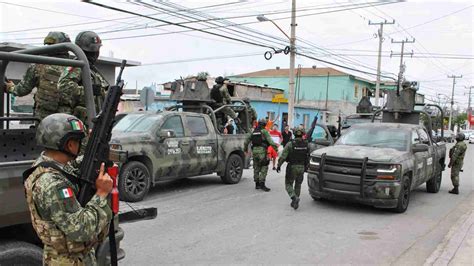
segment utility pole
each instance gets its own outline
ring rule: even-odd
[[[403,74],[405,69],[404,68],[403,61],[404,51],[404,47],[405,43],[413,43],[415,42],[415,38],[410,41],[407,39],[400,41],[395,41],[392,39],[391,43],[400,43],[402,44],[401,49],[401,53],[395,53],[391,52],[390,58],[391,57],[395,55],[400,55],[400,67],[398,79],[397,94],[398,96],[402,85]],[[413,51],[410,53],[406,53],[409,55],[413,56]]]
[[[328,108],[328,97],[329,81],[329,77],[330,73],[328,71],[327,76],[327,82],[326,93],[325,106],[326,111]]]
[[[382,44],[384,40],[383,35],[383,26],[386,24],[395,24],[395,19],[391,22],[387,22],[387,19],[383,22],[373,23],[369,20],[369,25],[380,25],[377,35],[379,39],[378,61],[377,66],[377,78],[376,83],[375,102],[375,106],[379,107],[379,106],[380,83],[381,65],[381,60]]]
[[[470,86],[469,89],[469,93],[464,93],[469,95],[468,102],[468,129],[471,129],[471,122],[470,118],[473,114],[472,113],[471,102],[472,88],[474,88],[474,86]]]
[[[295,81],[294,83],[295,73],[295,43],[296,37],[295,39],[296,32],[295,34],[296,26],[296,0],[292,0],[291,22],[290,45],[290,57],[289,80],[289,86],[288,109],[288,124],[291,129],[294,125],[294,100],[295,96],[294,89]]]
[[[453,79],[453,83],[451,99],[450,106],[450,113],[449,118],[448,129],[451,130],[452,120],[453,109],[454,101],[454,90],[456,82],[456,78],[462,78],[462,74],[461,76],[450,75],[452,76],[448,76],[448,78],[452,78]]]

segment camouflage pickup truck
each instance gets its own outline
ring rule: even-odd
[[[121,199],[127,201],[135,202],[143,199],[147,194],[151,186],[160,181],[216,173],[227,184],[234,184],[240,182],[244,167],[248,167],[243,148],[245,138],[245,134],[226,134],[220,133],[209,115],[196,112],[166,111],[158,112],[135,112],[126,115],[115,125],[110,143],[112,148],[128,152],[128,159],[121,169],[118,185]]]
[[[431,133],[431,127],[432,123],[428,112],[414,110],[415,105],[414,100],[415,93],[412,89],[408,88],[400,93],[389,95],[389,103],[384,110],[381,123],[365,123],[352,125],[338,140],[333,146],[316,150],[311,153],[310,164],[308,172],[308,183],[310,195],[316,200],[324,198],[331,199],[343,199],[359,202],[381,208],[389,208],[400,214],[407,209],[410,198],[410,191],[425,183],[428,192],[437,193],[440,188],[442,173],[445,167],[446,147],[444,142],[436,142]],[[425,115],[428,120],[428,129],[420,124],[420,115]],[[442,110],[439,106],[432,105],[440,110],[440,121],[444,116]]]
[[[42,244],[31,224],[30,213],[27,206],[22,179],[22,173],[31,166],[33,162],[39,155],[41,150],[36,144],[35,137],[36,129],[34,124],[40,122],[35,118],[14,116],[10,111],[10,100],[4,92],[3,82],[5,75],[6,69],[10,61],[46,64],[69,65],[86,68],[83,72],[83,81],[89,78],[89,82],[83,82],[86,89],[92,96],[92,87],[90,81],[90,74],[89,65],[85,56],[81,49],[75,45],[63,43],[24,50],[17,52],[0,52],[0,101],[0,265],[42,265]],[[96,257],[99,265],[110,265],[108,238],[96,248]],[[43,56],[32,56],[39,54],[55,54],[60,52],[69,51],[74,53],[79,58],[78,60],[60,59]],[[115,232],[117,243],[118,258],[122,259],[126,255],[120,247],[120,242],[124,236],[124,232],[118,225],[118,215],[115,224]],[[92,107],[93,103],[87,101],[88,106]]]

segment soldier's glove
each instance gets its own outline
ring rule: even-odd
[[[15,85],[12,81],[7,81],[9,82],[5,82],[5,91],[7,92],[12,93],[13,90]]]
[[[276,172],[279,173],[280,173],[281,169],[281,168],[279,165],[276,169]]]

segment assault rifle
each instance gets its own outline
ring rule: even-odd
[[[105,163],[106,169],[113,166],[113,162],[109,158],[110,149],[109,144],[111,137],[111,133],[124,84],[121,78],[127,60],[122,60],[121,67],[115,85],[110,87],[107,94],[99,114],[93,120],[93,126],[90,138],[89,138],[80,168],[81,177],[80,175],[81,185],[78,200],[82,207],[87,204],[96,192],[95,186],[95,182],[98,175],[101,164]],[[117,257],[115,240],[114,217],[112,217],[109,232],[111,264],[117,266]],[[118,212],[118,195],[114,194],[112,200],[113,216]]]

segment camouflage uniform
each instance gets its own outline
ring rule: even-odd
[[[275,149],[277,149],[277,145],[273,141],[270,135],[264,128],[264,123],[259,122],[259,126],[255,129],[253,133],[248,136],[244,143],[244,147],[248,147],[251,142],[252,146],[253,162],[254,174],[254,180],[256,184],[256,190],[265,187],[265,181],[268,170],[269,160],[267,157],[267,147],[271,145]]]
[[[463,166],[463,162],[465,154],[467,147],[466,143],[463,141],[459,141],[450,149],[450,153],[449,151],[451,162],[450,160],[451,170],[451,177],[452,183],[456,190],[458,190],[457,189],[459,185],[459,174]]]
[[[57,113],[60,100],[57,85],[58,80],[64,67],[53,65],[32,64],[28,67],[27,71],[23,77],[22,81],[17,84],[9,90],[14,96],[26,96],[32,92],[33,88],[37,87],[37,91],[34,97],[35,102],[34,107],[34,115],[41,120],[50,114]]]
[[[31,64],[23,77],[22,81],[15,85],[9,86],[9,92],[16,96],[25,96],[31,93],[36,86],[37,91],[34,97],[35,102],[34,107],[34,116],[38,117],[41,120],[51,114],[59,112],[58,109],[60,100],[57,85],[60,76],[64,68],[64,66],[36,64]],[[69,38],[64,32],[51,32],[44,38],[44,44],[47,45],[67,42],[71,42]],[[68,58],[68,53],[54,55],[55,57],[62,58]]]
[[[250,129],[249,127],[250,132],[254,125],[254,122],[257,121],[257,113],[255,109],[250,105],[247,99],[244,99],[245,104],[246,103],[249,116],[250,120],[249,123]],[[247,125],[247,117],[244,112],[239,112],[238,117],[241,122],[241,125],[244,127],[248,126]],[[245,129],[244,128],[240,128],[241,133],[245,133]]]
[[[216,108],[218,108],[224,105],[232,104],[231,96],[230,95],[228,91],[227,85],[223,82],[227,79],[221,78],[223,77],[220,77],[216,78],[216,83],[211,90],[211,97],[216,103]],[[235,112],[230,108],[229,107],[225,107],[220,111],[223,113],[227,116],[229,116],[233,119],[236,120],[237,116]],[[227,121],[227,118],[223,120]]]
[[[66,67],[59,79],[58,86],[60,93],[61,102],[59,108],[60,112],[71,114],[77,117],[86,124],[87,120],[87,111],[85,101],[85,97],[84,88],[82,84],[81,68]],[[96,96],[96,112],[100,112],[99,103],[104,101],[106,91],[110,85],[94,66],[91,66],[91,70],[92,86],[99,96]]]
[[[43,261],[44,265],[95,265],[95,245],[104,239],[108,232],[108,223],[111,219],[112,213],[107,200],[96,195],[89,201],[85,207],[81,207],[76,198],[79,187],[66,177],[64,173],[55,169],[41,166],[34,170],[25,183],[25,190],[33,226],[44,245]],[[67,168],[43,154],[35,162],[33,166],[46,161],[55,163],[67,173]]]

